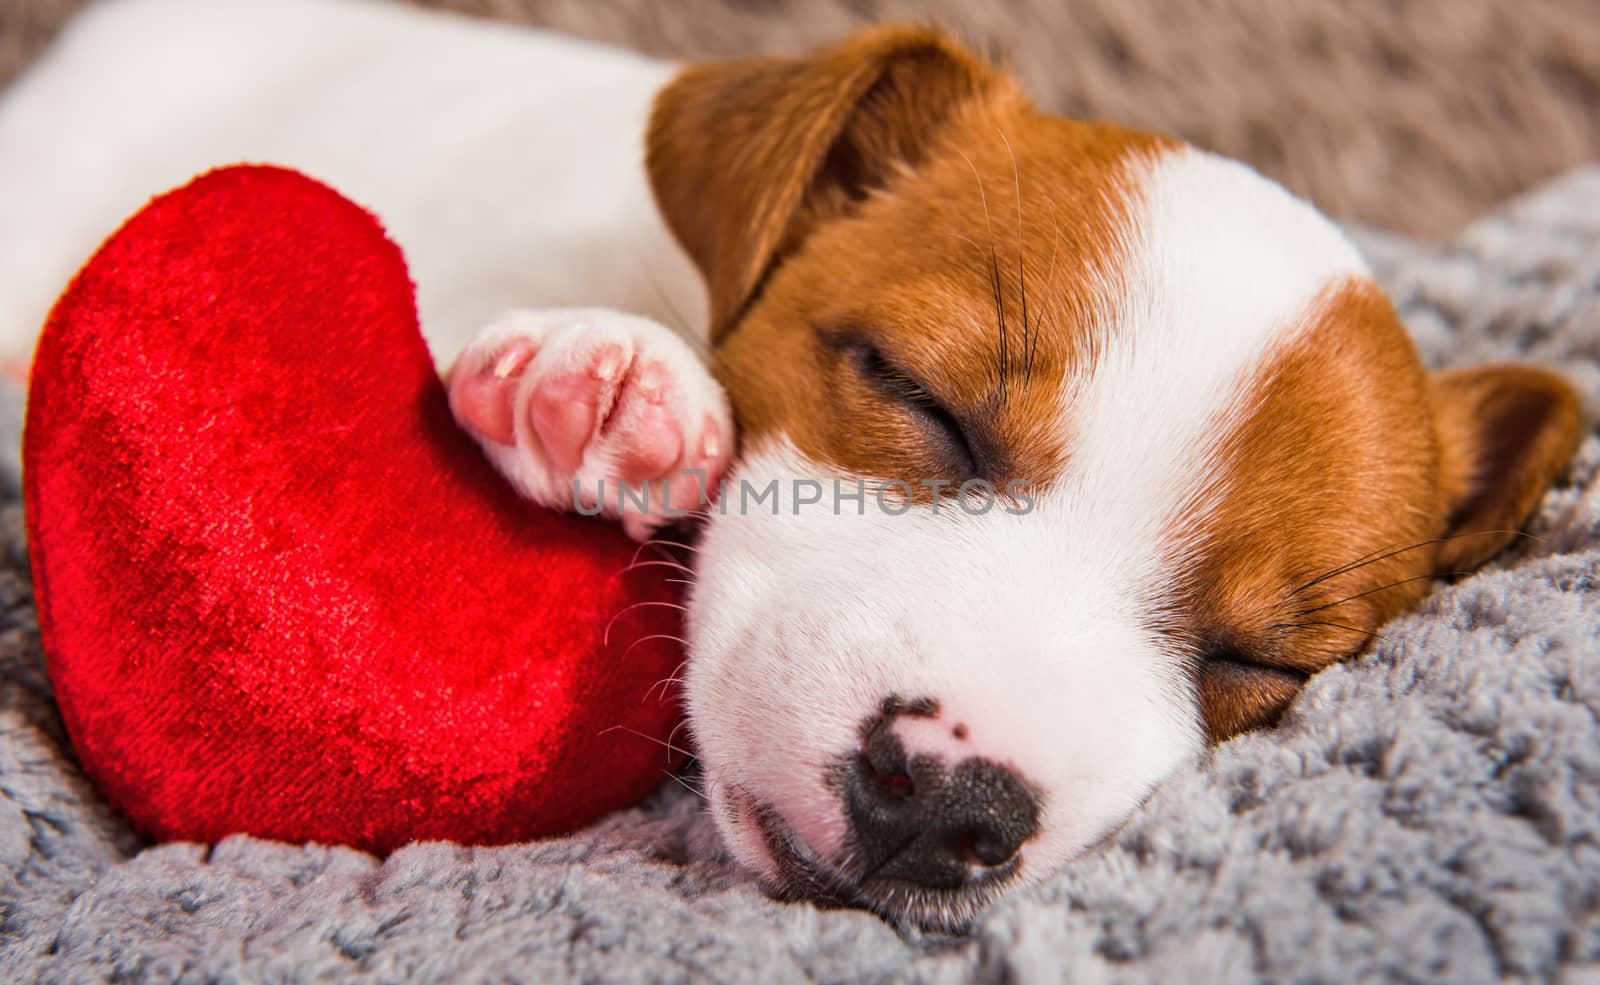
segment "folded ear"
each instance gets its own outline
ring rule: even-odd
[[[1442,493],[1448,521],[1435,566],[1440,573],[1466,571],[1482,563],[1505,546],[1570,460],[1583,431],[1580,402],[1571,385],[1552,373],[1526,366],[1498,365],[1435,373],[1430,381],[1432,406],[1440,441]]]
[[[647,139],[647,167],[658,204],[670,228],[706,277],[709,288],[713,340],[735,321],[772,264],[820,221],[843,214],[853,203],[888,180],[897,168],[915,165],[955,109],[1000,78],[950,39],[932,30],[898,27],[864,32],[835,47],[805,58],[767,57],[692,66],[680,73],[656,98]]]

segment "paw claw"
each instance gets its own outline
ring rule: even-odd
[[[538,351],[531,343],[520,341],[511,344],[489,362],[470,368],[471,364],[460,364],[452,371],[449,383],[449,398],[452,410],[457,419],[484,438],[508,447],[515,445],[514,398],[518,375]]]
[[[714,416],[708,412],[705,416],[702,426],[702,435],[698,458],[702,460],[713,461],[720,457],[722,448],[720,428]]]
[[[449,379],[451,406],[459,421],[481,441],[491,461],[529,498],[559,509],[572,509],[574,484],[586,509],[597,504],[605,515],[620,519],[629,535],[642,540],[675,515],[707,505],[703,492],[714,492],[732,444],[731,424],[720,388],[684,341],[654,322],[604,311],[517,312],[488,327],[457,365],[472,370]],[[639,507],[636,492],[647,481],[650,495],[648,508]],[[635,493],[620,497],[625,482]]]
[[[669,379],[667,372],[660,364],[653,363],[645,366],[638,374],[637,388],[641,396],[649,402],[658,405],[662,404],[667,400]]]
[[[619,346],[608,345],[601,348],[593,365],[592,372],[594,379],[604,384],[614,383],[620,378],[627,365],[627,356]]]
[[[529,342],[514,343],[501,354],[493,365],[493,374],[497,379],[508,380],[519,375],[537,351]]]

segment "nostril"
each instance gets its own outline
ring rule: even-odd
[[[964,761],[954,770],[946,782],[944,810],[949,819],[961,819],[961,854],[968,862],[991,868],[1006,864],[1016,856],[1025,842],[1036,834],[1039,826],[1039,802],[1014,770],[991,761],[975,758]]]
[[[1009,839],[995,832],[980,828],[961,831],[952,844],[954,852],[969,866],[980,868],[991,868],[1003,865],[1015,857],[1020,847],[1020,841]]]
[[[867,733],[860,756],[861,770],[876,788],[902,799],[914,797],[916,790],[903,745],[892,729],[892,717],[887,716],[880,719]]]
[[[873,763],[869,756],[862,755],[862,769],[874,785],[886,792],[900,799],[909,799],[915,795],[915,784],[911,776],[905,772],[880,770]]]
[[[967,865],[975,868],[990,866],[979,854],[977,849],[978,835],[971,831],[961,831],[952,840],[950,846],[952,853],[958,857]]]

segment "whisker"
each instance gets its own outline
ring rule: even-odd
[[[1041,312],[1026,354],[1026,378],[1031,381],[1038,342],[1046,326],[1049,307]],[[1058,253],[1060,228],[1058,219],[1051,215],[1053,231],[1051,256],[1044,283],[1046,290],[1050,289],[1054,282]]]
[[[668,696],[668,689],[675,685],[681,687],[686,684],[686,679],[676,676],[664,678],[651,687],[650,691],[647,691],[646,698],[655,691],[656,686],[662,687],[662,693],[660,701],[665,702]],[[641,698],[641,703],[644,703],[645,699]]]
[[[688,660],[686,659],[676,666],[668,677],[656,683],[647,691],[645,696],[641,699],[641,703],[648,699],[658,686],[675,682],[682,684],[677,675],[681,673],[687,666]],[[663,690],[663,701],[665,698],[665,690]],[[680,639],[679,642],[685,642]]]
[[[984,247],[971,237],[959,232],[953,232],[951,235],[966,242],[971,245],[980,253],[984,252]]]
[[[639,738],[664,746],[671,751],[687,757],[692,756],[688,751],[672,745],[670,739],[666,742],[626,725],[618,724],[602,730],[599,734],[604,735],[614,731],[621,730],[632,734]]]
[[[1269,628],[1302,628],[1312,626],[1325,626],[1356,633],[1385,642],[1389,642],[1388,638],[1378,633],[1343,624],[1326,621],[1301,621],[1303,622],[1283,623],[1274,624]]]
[[[698,554],[698,548],[672,540],[651,538],[640,543],[633,554],[630,564],[637,562],[640,554],[648,547],[664,548],[669,547],[679,547]]]
[[[1335,607],[1357,599],[1415,582],[1440,577],[1448,577],[1467,573],[1459,572],[1437,573],[1431,572],[1397,581],[1349,596],[1340,600],[1311,608],[1300,610],[1299,615],[1308,615],[1316,612]]]
[[[1029,333],[1030,326],[1028,312],[1024,262],[1025,245],[1020,170],[1012,146],[1001,128],[997,124],[996,131],[1005,147],[1013,166],[1017,220],[1016,244],[1021,316],[1022,322],[1022,349],[1025,354],[1031,349]]]
[[[687,717],[683,717],[669,734],[667,742],[670,746],[674,741],[678,733],[687,725],[688,721]],[[683,753],[686,755],[693,755],[688,753]]]
[[[611,575],[605,584],[609,586],[618,579],[630,573],[634,570],[647,567],[658,566],[667,567],[684,573],[693,576],[693,570],[678,562],[664,559],[653,559],[642,561],[634,561]]]
[[[617,659],[623,660],[631,650],[641,644],[649,641],[665,639],[674,641],[687,648],[688,642],[679,637],[671,634],[658,633],[646,635],[636,640],[623,650]],[[652,692],[647,691],[646,697]],[[653,684],[651,691],[655,690]],[[672,671],[676,674],[677,670]]]
[[[609,646],[609,635],[616,620],[631,610],[643,607],[658,606],[670,607],[681,612],[687,612],[687,608],[681,604],[665,601],[648,600],[632,603],[620,610],[608,620],[603,636],[603,646]]]
[[[1038,341],[1047,329],[1054,324],[1054,304],[1046,300],[1036,319],[1035,330],[1032,337],[1033,343],[1026,356],[1026,377],[1031,381]]]
[[[623,573],[639,568],[657,566],[667,567],[692,576],[694,574],[693,569],[679,562],[667,559],[653,559],[630,564],[628,568],[623,569]]]
[[[658,271],[636,253],[640,268],[662,306],[670,316],[676,334],[690,346],[707,366],[718,365],[721,361],[721,354],[709,344],[706,325],[696,328],[673,301],[658,275]]]
[[[986,228],[989,240],[990,275],[993,298],[996,306],[996,314],[999,337],[999,386],[1001,403],[1005,403],[1008,371],[1008,337],[997,254],[995,247],[991,215],[984,186],[980,174],[968,156],[957,150],[975,177],[984,211]]]
[[[1060,227],[1059,222],[1052,214],[1052,223],[1053,229],[1051,259],[1048,268],[1045,280],[1047,286],[1053,283],[1058,257]]]
[[[698,798],[705,800],[706,796],[705,792],[691,784],[688,780],[672,770],[663,769],[661,772],[676,782],[686,790]]]
[[[1326,580],[1370,564],[1376,563],[1407,552],[1443,542],[1443,538],[1432,538],[1402,548],[1390,550],[1385,548],[1380,548],[1332,570],[1292,590],[1288,595],[1292,597]]]
[[[1504,535],[1519,536],[1544,545],[1544,540],[1520,530],[1498,530],[1473,531],[1425,540],[1397,549],[1380,548],[1315,578],[1288,593],[1290,597],[1331,578],[1426,546],[1435,545],[1467,537],[1489,535]]]
[[[1009,375],[1008,332],[1005,319],[1004,302],[997,257],[991,243],[990,250],[990,275],[993,298],[995,304],[999,338],[998,357],[998,376],[1001,403],[1005,402]]]

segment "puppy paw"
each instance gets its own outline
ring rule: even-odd
[[[621,520],[628,534],[639,541],[684,512],[707,507],[732,451],[733,431],[725,395],[685,340],[658,323],[601,308],[510,312],[484,329],[446,375],[450,404],[458,423],[477,439],[494,465],[527,497],[552,508],[590,512]]]

